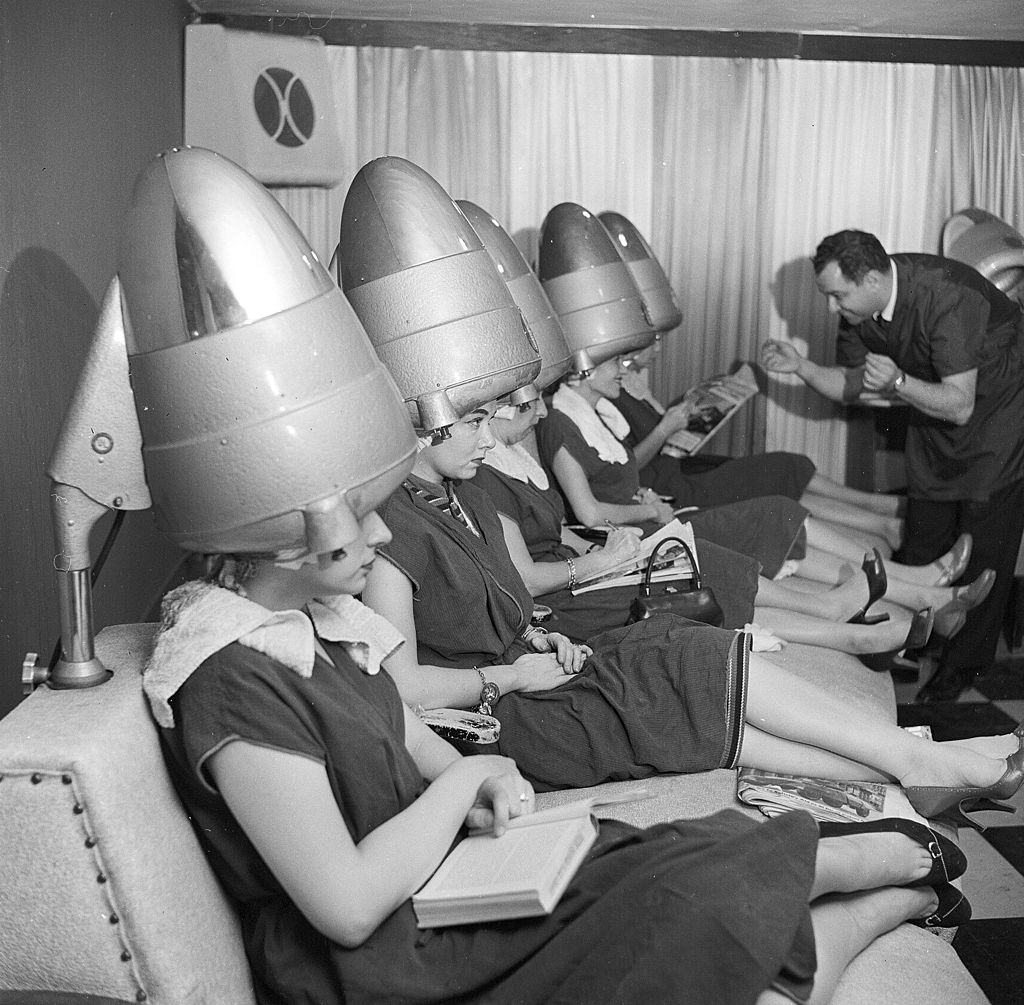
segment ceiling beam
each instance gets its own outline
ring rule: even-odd
[[[225,14],[203,16],[198,20],[240,29],[303,35],[316,34],[332,45],[477,50],[639,54],[643,55],[799,59],[837,61],[923,63],[954,65],[1024,66],[1024,46],[1018,41],[917,36],[886,36],[839,33],[767,32],[559,25],[474,23],[398,20],[292,17]]]

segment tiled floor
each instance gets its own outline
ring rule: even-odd
[[[1024,789],[1010,801],[1018,807],[1016,815],[992,812],[976,815],[987,829],[981,834],[965,826],[959,834],[970,864],[961,884],[973,907],[973,919],[959,929],[952,944],[993,1005],[1024,1005]],[[924,705],[914,704],[914,697],[929,672],[923,670],[920,681],[896,681],[900,725],[929,724],[936,740],[953,739],[973,735],[1007,733],[1024,719],[1024,652],[1010,653],[1001,648],[999,661],[989,673],[955,702]]]

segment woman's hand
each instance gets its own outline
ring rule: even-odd
[[[605,544],[597,552],[605,561],[608,568],[612,568],[624,562],[638,557],[641,550],[641,534],[634,528],[614,527],[609,531]]]
[[[645,518],[654,521],[663,525],[671,521],[675,515],[673,506],[662,499],[659,494],[648,488],[642,488],[638,494],[638,502],[651,514]]]
[[[592,653],[592,649],[585,645],[573,643],[569,638],[559,633],[548,633],[534,635],[530,641],[534,648],[539,652],[553,652],[558,663],[564,674],[574,675],[580,672],[586,660]]]
[[[693,414],[697,395],[691,391],[686,394],[682,400],[666,410],[660,421],[666,437],[679,430],[687,427],[689,421]]]
[[[500,836],[505,830],[509,819],[534,811],[534,792],[531,784],[521,775],[513,759],[492,755],[475,755],[471,760],[481,759],[487,763],[472,765],[490,772],[479,785],[474,803],[466,817],[466,826],[472,830],[492,830],[495,836]]]
[[[515,686],[509,690],[531,692],[551,690],[560,686],[570,679],[566,674],[555,653],[547,652],[527,653],[519,657],[512,665],[515,676]],[[538,636],[540,640],[548,636]]]

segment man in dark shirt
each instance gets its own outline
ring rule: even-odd
[[[808,385],[833,401],[901,404],[910,408],[906,448],[908,495],[905,541],[901,558],[909,564],[926,564],[945,552],[960,533],[971,532],[975,544],[963,581],[972,581],[985,567],[997,570],[996,583],[987,601],[968,614],[965,628],[945,644],[937,673],[921,691],[920,700],[950,700],[993,663],[1024,525],[1024,314],[1019,306],[967,264],[926,254],[887,254],[874,234],[847,230],[824,238],[812,259],[819,291],[826,297],[830,311],[840,315],[836,366],[820,366],[801,356],[792,345],[769,340],[762,349],[762,362],[767,370],[795,373]]]

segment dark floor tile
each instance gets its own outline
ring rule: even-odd
[[[1024,943],[1024,918],[988,919],[972,921],[958,929],[953,945],[961,959],[990,1001],[991,1005],[1024,1005],[1024,954],[1019,950]]]
[[[940,702],[925,705],[911,704],[902,704],[897,707],[897,721],[900,726],[928,724],[932,729],[933,739],[938,740],[960,739],[973,736],[1002,734],[1012,731],[1018,723],[990,702]]]
[[[1012,658],[998,662],[973,684],[975,688],[991,700],[1010,700],[1024,698],[1024,658]]]
[[[1019,872],[1024,876],[1024,826],[1000,826],[987,828],[983,834],[984,838]],[[1024,904],[1020,904],[1021,913],[1024,913]]]

